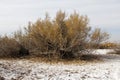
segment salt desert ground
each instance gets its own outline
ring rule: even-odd
[[[102,55],[102,57],[103,61],[99,62],[83,64],[65,64],[59,63],[53,64],[41,62],[37,62],[28,60],[20,59],[22,60],[0,60],[0,80],[120,80],[120,55],[112,54],[106,54],[111,50],[96,50],[95,53],[103,54]]]

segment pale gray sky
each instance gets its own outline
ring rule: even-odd
[[[1,35],[6,33],[9,34],[13,32],[21,27],[22,27],[26,26],[29,21],[35,22],[38,18],[43,18],[45,17],[45,13],[47,12],[49,13],[51,17],[55,16],[55,15],[58,10],[62,10],[66,12],[68,14],[73,13],[75,9],[78,13],[79,13],[83,15],[87,15],[89,17],[90,21],[90,25],[93,27],[99,27],[103,29],[101,30],[108,31],[111,35],[111,40],[116,40],[114,41],[120,40],[120,36],[119,38],[120,32],[120,0],[0,0],[0,33]]]

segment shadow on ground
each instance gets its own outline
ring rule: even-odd
[[[112,54],[87,54],[83,55],[79,58],[82,60],[88,61],[101,60],[111,60],[109,61],[113,60],[112,61],[116,60],[120,60],[120,55]]]

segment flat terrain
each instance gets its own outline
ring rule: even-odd
[[[103,60],[102,62],[98,62],[82,64],[79,63],[75,64],[68,64],[58,63],[54,64],[41,62],[37,62],[29,60],[21,59],[23,60],[0,60],[0,75],[2,78],[3,76],[5,80],[120,80],[120,55],[110,54],[103,54],[100,56]]]

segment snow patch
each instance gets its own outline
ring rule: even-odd
[[[106,54],[112,52],[116,52],[112,49],[99,49],[95,50],[91,53],[96,54]]]
[[[39,62],[35,62],[27,60],[0,60],[0,76],[5,78],[5,80],[9,80],[13,79],[20,80],[120,80],[120,76],[119,78],[120,72],[120,56],[116,55],[113,55],[118,57],[119,58],[112,60],[114,59],[109,60],[109,58],[108,59],[109,61],[108,62],[98,63],[92,63],[84,65],[79,64],[75,65],[76,64],[67,65],[59,63],[57,64],[50,64]],[[113,51],[114,50],[102,50],[98,49],[100,50],[95,50],[94,53],[99,54],[101,54],[108,55],[107,58],[110,55],[106,53]]]

